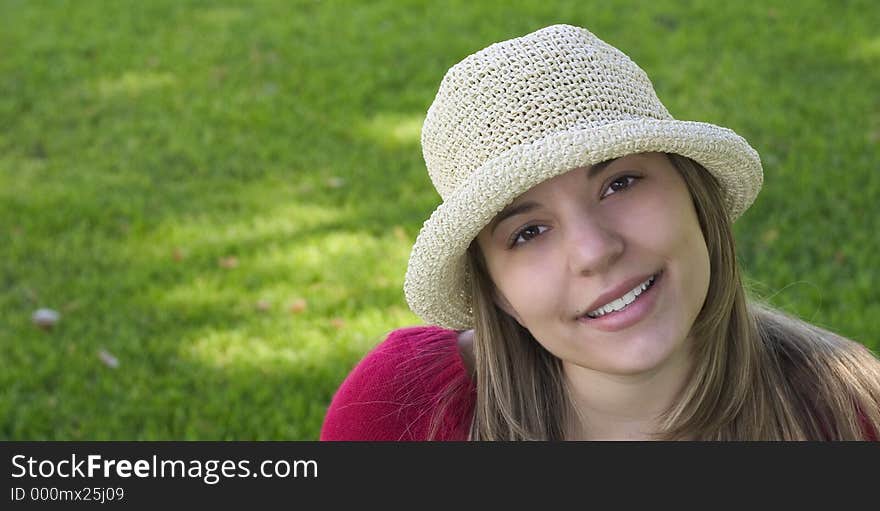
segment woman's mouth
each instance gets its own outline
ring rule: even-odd
[[[611,332],[625,329],[648,317],[653,311],[658,301],[658,290],[663,284],[665,271],[660,271],[617,299],[603,306],[584,314],[578,318],[578,321],[595,329]]]
[[[621,311],[637,300],[640,295],[652,287],[656,279],[657,275],[655,274],[619,298],[597,309],[586,313],[589,318],[597,318],[613,312]]]

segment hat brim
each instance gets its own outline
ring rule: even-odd
[[[619,122],[594,128],[571,130],[551,135],[532,143],[514,147],[479,167],[438,207],[424,224],[413,246],[405,278],[404,290],[409,307],[427,323],[455,329],[472,328],[473,321],[466,275],[466,250],[472,241],[497,213],[533,186],[570,170],[637,153],[648,152],[674,153],[696,160],[716,177],[724,192],[725,207],[732,223],[753,203],[763,181],[763,172],[759,155],[745,140],[730,129],[694,121],[639,119]]]

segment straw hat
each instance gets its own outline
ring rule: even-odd
[[[424,224],[412,250],[403,288],[410,308],[427,323],[458,329],[472,328],[473,321],[466,264],[466,249],[479,232],[497,213],[534,185],[573,169],[640,152],[665,152],[681,154],[700,163],[716,177],[723,188],[728,216],[733,222],[751,205],[764,181],[759,154],[741,137],[731,130],[706,123],[675,120],[660,102],[647,75],[632,60],[585,29],[568,25],[553,25],[516,39],[496,43],[466,58],[447,71],[423,124],[421,142],[428,173],[443,201]]]

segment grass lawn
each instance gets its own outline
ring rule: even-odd
[[[880,251],[877,203],[880,195],[880,8],[874,0],[843,2],[588,1],[468,2],[113,1],[0,1],[0,417],[0,439],[82,439],[315,440],[329,399],[350,368],[392,329],[420,322],[406,307],[401,288],[409,250],[419,228],[439,201],[428,180],[418,142],[421,122],[447,67],[481,47],[559,22],[583,25],[627,53],[648,72],[666,106],[677,118],[709,121],[737,130],[763,155],[766,183],[755,204],[735,226],[740,259],[754,292],[782,308],[878,350]],[[49,332],[35,327],[30,315],[41,306],[59,311],[62,317]]]

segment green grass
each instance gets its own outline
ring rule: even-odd
[[[420,322],[407,308],[401,290],[409,247],[439,198],[429,185],[418,143],[420,123],[446,69],[466,55],[492,43],[559,22],[584,25],[631,56],[650,74],[662,99],[675,117],[719,123],[740,132],[763,154],[766,184],[754,207],[735,225],[739,256],[749,280],[776,305],[877,349],[880,309],[877,205],[880,194],[880,9],[875,2],[727,2],[434,2],[223,2],[189,1],[40,2],[0,0],[0,439],[316,439],[328,400],[350,368],[391,329]],[[29,316],[40,306],[61,311],[61,321],[48,333],[33,326]],[[97,355],[103,349],[119,359],[118,368],[108,367]]]

